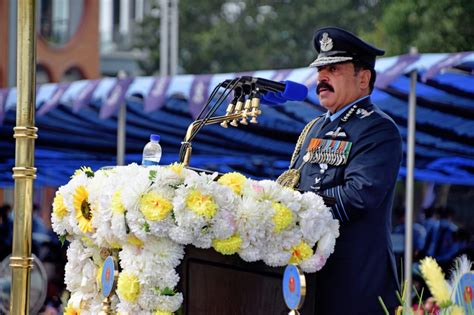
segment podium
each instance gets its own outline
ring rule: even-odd
[[[284,267],[268,267],[261,261],[252,263],[244,262],[238,255],[224,256],[211,249],[199,249],[189,245],[185,249],[185,256],[178,270],[181,279],[177,289],[183,293],[184,299],[183,303],[184,315],[210,315],[214,314],[231,315],[250,315],[254,314],[263,315],[287,315],[289,311],[283,300],[282,283]],[[307,291],[305,301],[300,313],[310,315],[314,314],[315,293],[314,288],[315,274],[306,274]]]

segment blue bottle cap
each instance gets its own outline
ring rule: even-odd
[[[150,140],[153,141],[157,141],[157,143],[160,139],[160,135],[155,134],[151,134],[150,136]]]

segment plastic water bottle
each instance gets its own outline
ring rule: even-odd
[[[142,165],[145,166],[158,165],[160,161],[162,153],[162,149],[159,142],[160,138],[160,136],[155,134],[151,134],[150,136],[150,140],[145,146],[143,150]]]

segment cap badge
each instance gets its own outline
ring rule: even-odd
[[[329,36],[327,32],[323,33],[322,37],[320,41],[320,45],[321,51],[325,52],[330,51],[333,47],[333,42],[331,38]]]

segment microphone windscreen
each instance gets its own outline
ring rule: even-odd
[[[263,95],[262,99],[269,102],[273,104],[282,104],[289,100],[282,97],[279,95],[277,95],[281,93],[270,92],[267,92],[267,93]]]
[[[308,93],[308,89],[305,85],[291,81],[288,80],[284,81],[285,85],[285,89],[282,93],[278,93],[280,97],[284,98],[285,100],[300,101],[304,101],[306,98]]]
[[[272,105],[276,105],[281,104],[281,102],[273,100],[268,99],[265,95],[262,95],[261,98],[261,104],[264,104],[272,106]]]

